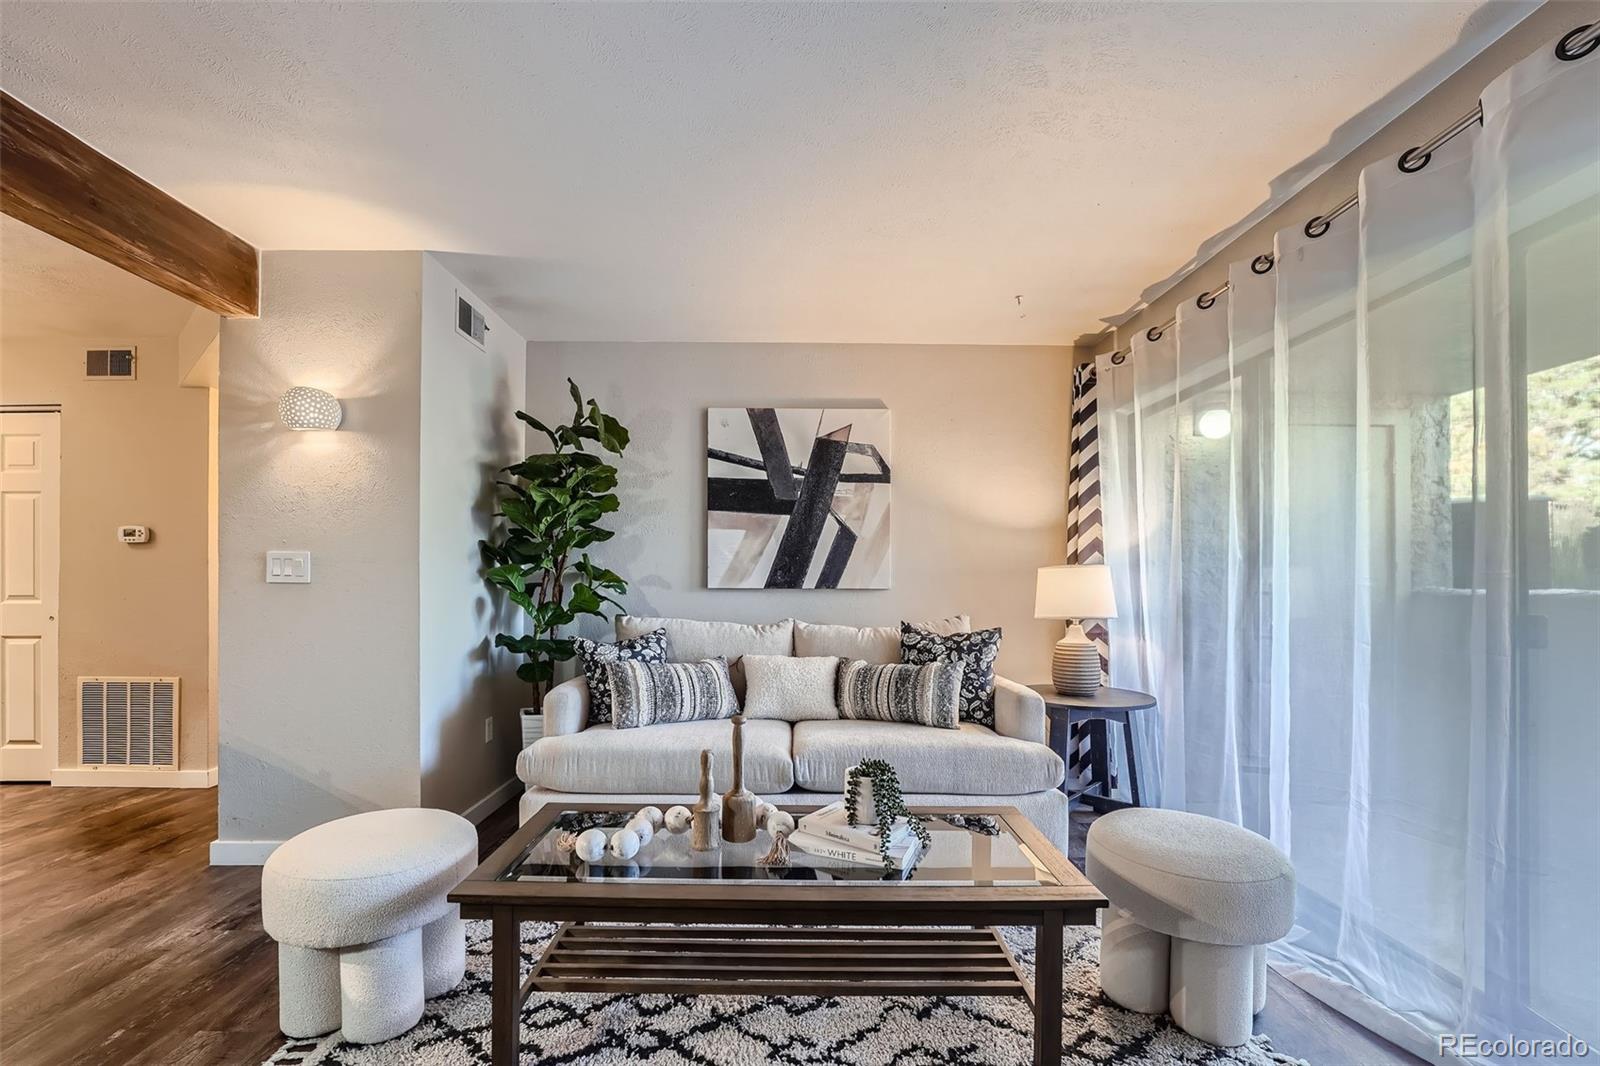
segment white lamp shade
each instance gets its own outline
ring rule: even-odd
[[[1038,569],[1035,618],[1064,619],[1108,619],[1117,617],[1117,608],[1109,567],[1102,564],[1080,564],[1043,567]]]
[[[279,406],[280,419],[284,425],[293,430],[333,430],[338,428],[342,421],[342,406],[334,396],[322,390],[305,386],[296,386],[287,390],[282,396]]]

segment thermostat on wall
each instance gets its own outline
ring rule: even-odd
[[[136,544],[148,543],[149,538],[149,531],[147,526],[136,525],[117,526],[117,538],[121,543]]]

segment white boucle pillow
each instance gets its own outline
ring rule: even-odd
[[[744,655],[742,659],[746,689],[743,706],[744,717],[751,719],[772,719],[792,722],[839,718],[835,692],[836,678],[839,660],[836,656],[807,657]]]

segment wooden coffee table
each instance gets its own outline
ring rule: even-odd
[[[886,880],[879,869],[831,864],[794,851],[788,868],[758,865],[773,842],[767,834],[708,853],[692,852],[687,834],[658,833],[635,860],[583,864],[557,848],[558,833],[595,823],[619,827],[640,804],[547,804],[449,895],[467,917],[492,921],[492,1062],[512,1066],[519,1060],[521,1006],[532,991],[770,995],[1021,995],[1033,1004],[1035,1066],[1055,1066],[1061,1062],[1063,925],[1089,925],[1107,901],[1016,808],[914,809],[928,818],[933,840],[909,878]],[[523,921],[560,922],[560,928],[527,978],[520,973],[520,926]],[[1036,981],[1028,981],[994,926],[1032,926],[1037,930]],[[785,806],[796,817],[816,808]]]

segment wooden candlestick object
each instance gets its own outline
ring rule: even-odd
[[[714,793],[710,750],[701,750],[701,773],[699,798],[692,808],[691,829],[691,849],[695,851],[711,851],[719,848],[721,840],[721,803]]]
[[[742,728],[745,719],[740,714],[732,719],[733,780],[731,789],[723,795],[722,838],[727,842],[744,843],[754,839],[757,833],[758,811],[762,801],[743,786],[743,751]]]

